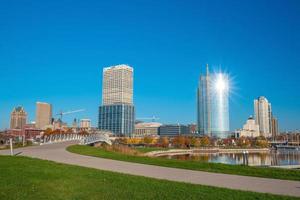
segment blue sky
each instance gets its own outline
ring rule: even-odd
[[[262,95],[267,97],[272,104],[274,115],[278,116],[281,130],[299,129],[300,115],[300,5],[299,1],[254,0],[244,1],[200,1],[163,1],[118,1],[114,0],[108,1],[91,0],[79,1],[64,0],[50,1],[27,1],[1,0],[0,5],[0,86],[1,91],[0,102],[0,128],[9,126],[9,115],[14,106],[22,105],[29,114],[29,120],[35,120],[35,101],[43,101],[52,103],[56,114],[61,109],[66,111],[75,109],[84,108],[85,112],[66,117],[69,122],[74,118],[91,118],[94,126],[97,122],[98,107],[101,102],[101,80],[103,67],[124,63],[134,67],[134,99],[138,117],[148,117],[154,115],[161,118],[162,123],[190,123],[196,121],[196,91],[199,74],[204,70],[206,62],[216,70],[221,68],[233,77],[234,89],[230,103],[230,119],[231,130],[241,127],[249,115],[253,114],[253,99]]]

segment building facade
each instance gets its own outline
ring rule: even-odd
[[[135,125],[134,137],[138,137],[153,136],[158,136],[159,132],[159,127],[163,124],[155,122],[144,123],[145,122],[136,124]]]
[[[132,105],[133,103],[133,68],[130,67],[126,65],[118,65],[116,66],[108,67],[103,69],[103,80],[102,101],[102,105],[124,104],[127,104]]]
[[[200,76],[198,88],[197,93],[197,121],[198,131],[200,135],[205,135],[211,137],[224,138],[228,137],[229,133],[229,82],[229,78],[227,74],[219,73],[209,74],[208,64],[206,67],[206,74]]]
[[[91,120],[89,119],[81,119],[80,122],[80,129],[89,130],[91,129]]]
[[[134,132],[135,113],[135,109],[133,103],[133,68],[126,65],[118,65],[113,67],[103,68],[103,78],[102,101],[102,106],[99,107],[99,115],[98,128],[101,130],[105,130],[110,131],[114,134],[120,136],[125,136],[129,137],[133,136]]]
[[[267,137],[271,137],[272,135],[272,114],[271,105],[265,97],[262,96],[257,99],[254,100],[254,105],[255,121],[259,126],[260,132],[260,136]]]
[[[14,108],[11,114],[10,121],[10,129],[24,129],[22,128],[26,125],[27,119],[27,114],[24,109],[23,107],[19,106],[15,108]]]
[[[211,84],[209,70],[208,65],[206,65],[206,74],[200,76],[197,92],[197,118],[198,130],[199,134],[204,135],[211,136],[211,98],[210,87],[211,89],[210,82]]]
[[[189,127],[185,125],[177,124],[171,124],[167,125],[163,125],[159,127],[159,135],[162,137],[174,137],[182,135],[186,136],[189,135]]]
[[[272,138],[276,138],[277,135],[278,137],[279,131],[278,119],[272,116]]]
[[[36,128],[39,129],[44,129],[48,126],[51,125],[52,121],[52,105],[47,103],[39,102],[37,102],[36,105]]]
[[[246,122],[241,130],[237,131],[237,137],[249,137],[253,138],[261,136],[260,135],[259,125],[257,124],[256,124],[255,120],[251,115]]]

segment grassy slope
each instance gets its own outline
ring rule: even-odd
[[[195,161],[187,161],[175,160],[160,158],[141,157],[121,154],[116,152],[106,151],[102,149],[89,146],[74,145],[67,148],[68,151],[75,153],[92,156],[124,161],[155,165],[170,167],[187,169],[203,171],[222,173],[231,174],[236,174],[240,175],[262,177],[279,179],[296,180],[300,180],[300,170],[290,170],[270,168],[266,168],[252,167],[237,165],[230,165],[214,163],[210,163]]]
[[[143,153],[147,153],[153,151],[168,150],[168,148],[154,147],[136,147],[135,149],[140,152]]]
[[[54,162],[24,157],[18,157],[0,156],[0,199],[11,200],[53,199],[57,200],[62,199],[76,199],[80,200],[87,199],[184,199],[188,199],[223,200],[230,199],[234,200],[253,199],[297,199],[295,198],[247,192],[211,187],[182,183],[173,182],[122,174],[62,164],[54,163]]]

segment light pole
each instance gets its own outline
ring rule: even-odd
[[[13,149],[13,145],[12,138],[10,138],[10,153],[12,157],[14,154]]]

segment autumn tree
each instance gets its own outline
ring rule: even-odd
[[[199,138],[193,137],[195,138],[192,138],[191,142],[194,147],[200,147],[201,146],[201,142]]]
[[[185,145],[186,147],[190,147],[191,145],[191,138],[189,137],[185,137]]]
[[[160,141],[161,146],[165,148],[169,146],[169,141],[168,137],[162,137],[161,136]]]
[[[267,140],[263,138],[258,138],[257,140],[256,138],[255,145],[256,146],[262,148],[267,148],[269,145]]]
[[[51,128],[47,128],[44,132],[45,135],[50,135],[52,133],[52,129]]]
[[[200,141],[201,146],[206,147],[210,145],[210,141],[208,137],[202,137]]]
[[[152,144],[154,140],[154,138],[150,136],[146,136],[143,138],[143,142],[147,145]]]
[[[244,137],[240,137],[237,141],[237,146],[242,147],[250,147],[251,146],[251,142],[248,138]]]

